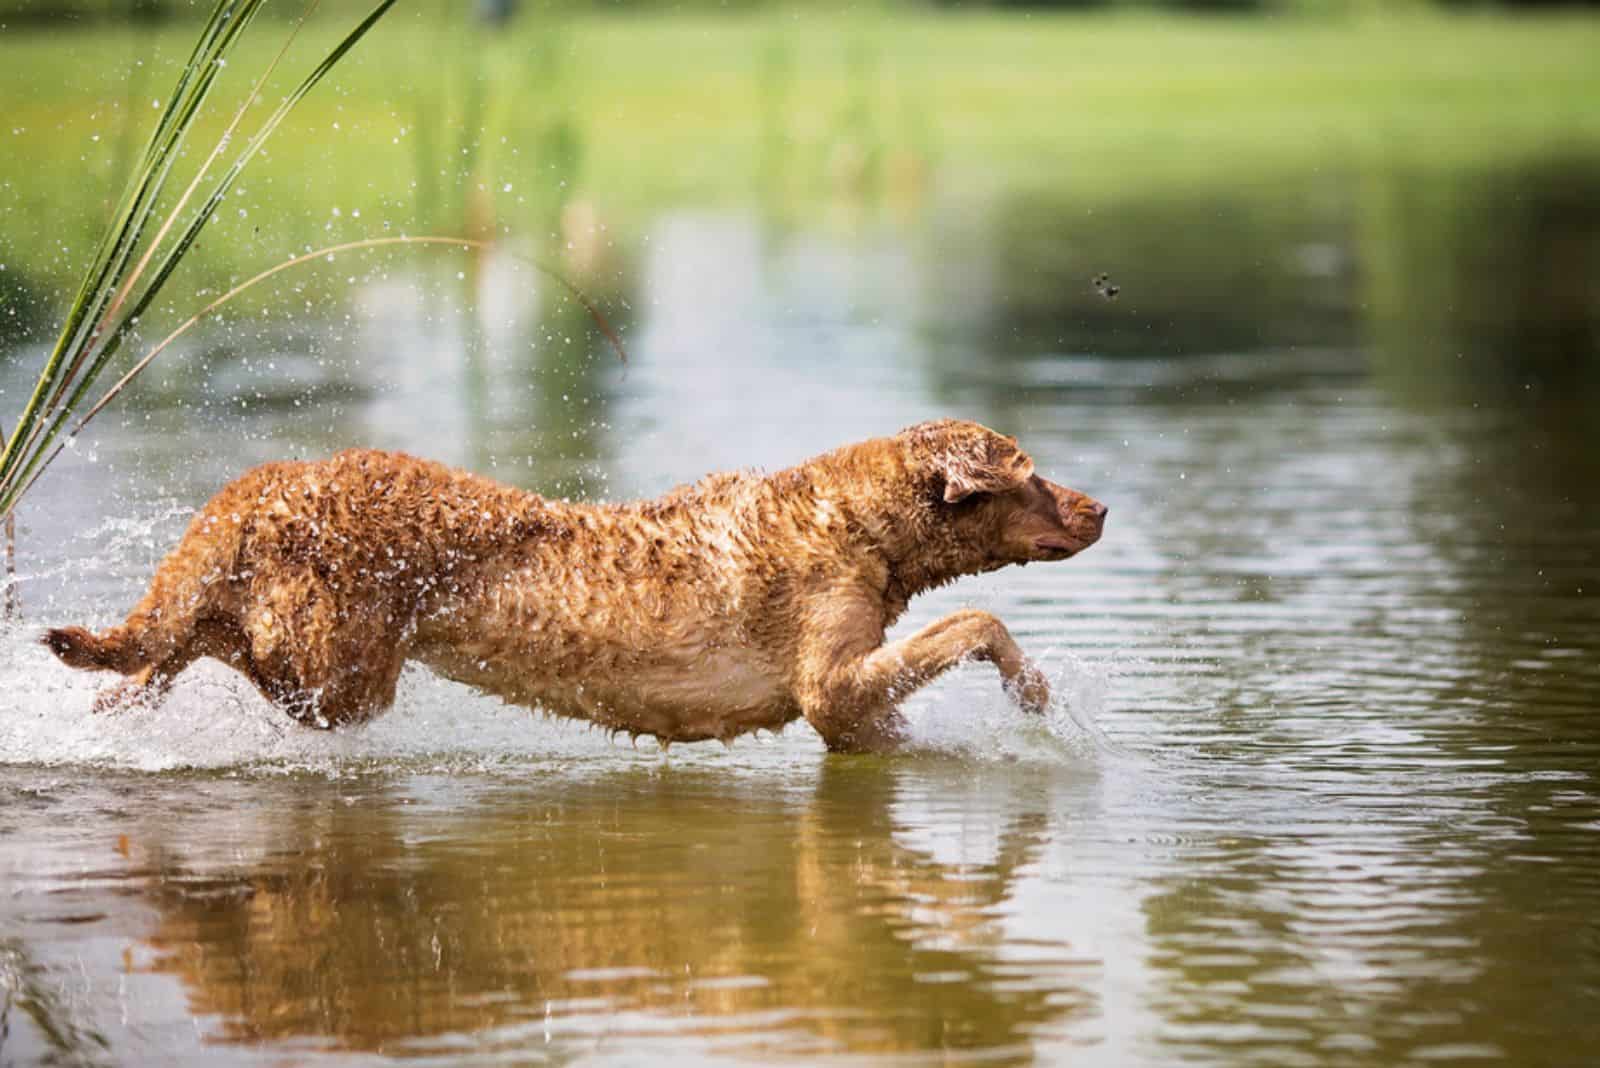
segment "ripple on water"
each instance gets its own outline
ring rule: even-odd
[[[830,761],[806,727],[721,746],[633,747],[582,726],[542,720],[413,671],[395,711],[365,729],[324,734],[293,729],[221,667],[196,670],[161,711],[106,719],[88,713],[95,680],[63,669],[21,634],[0,638],[0,768],[15,787],[0,807],[0,856],[16,895],[0,902],[0,940],[16,929],[47,948],[63,989],[93,971],[114,1019],[117,987],[161,975],[293,1046],[330,1033],[356,1051],[393,1038],[318,1009],[370,990],[373,964],[350,949],[386,940],[381,996],[409,980],[440,1029],[403,1038],[408,1053],[512,1058],[530,1040],[584,1053],[605,1040],[668,1055],[962,1050],[1063,1060],[1086,1044],[1105,1063],[1388,1064],[1489,1056],[1531,1063],[1559,1036],[1573,1049],[1597,1043],[1600,734],[1594,714],[1600,687],[1600,520],[1591,506],[1503,505],[1489,420],[1406,411],[1350,372],[1284,380],[1281,362],[1231,359],[1170,366],[1018,360],[1013,374],[1045,383],[1006,410],[1040,465],[1112,504],[1107,540],[1068,565],[981,577],[918,600],[902,628],[968,604],[995,610],[1047,665],[1059,698],[1046,720],[1020,716],[981,666],[966,667],[911,702],[913,753],[892,760]],[[151,520],[111,523],[44,556],[42,616],[103,621],[135,593],[182,516],[153,505]],[[299,947],[348,989],[249,986]],[[668,461],[634,448],[618,469],[643,481]],[[1214,377],[1260,389],[1181,397]],[[462,924],[441,936],[444,972],[433,972],[435,916]],[[1150,371],[1166,385],[1128,385]]]

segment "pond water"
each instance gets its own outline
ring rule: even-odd
[[[624,250],[606,301],[628,328],[624,367],[573,310],[508,256],[482,259],[465,278],[362,272],[347,311],[291,328],[244,319],[198,337],[52,471],[24,512],[20,546],[26,624],[0,636],[0,1059],[7,1063],[765,1060],[838,1054],[876,1060],[1202,1064],[1575,1063],[1600,1041],[1600,427],[1594,417],[1600,278],[1597,168],[1560,156],[1484,173],[1396,173],[1353,195],[1325,176],[1285,189],[1152,198],[1100,219],[1025,190],[947,204],[920,223],[783,224],[725,208],[665,210]],[[905,629],[967,603],[997,611],[1057,681],[1058,705],[1043,723],[1010,710],[989,670],[965,667],[912,701],[913,751],[891,758],[830,758],[809,729],[665,752],[507,708],[417,671],[391,714],[368,728],[323,735],[295,729],[216,664],[193,669],[161,710],[104,719],[88,712],[96,679],[68,673],[32,643],[42,624],[117,620],[196,505],[248,464],[361,443],[408,449],[556,494],[647,495],[719,467],[784,465],[836,444],[949,413],[1017,433],[1044,473],[1110,504],[1106,538],[1078,560],[968,580],[916,602]],[[0,368],[5,397],[23,389],[39,350],[22,346]],[[1101,270],[1121,289],[1113,301],[1090,284]]]

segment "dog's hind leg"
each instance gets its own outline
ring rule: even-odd
[[[404,596],[375,582],[334,586],[310,568],[280,569],[253,591],[242,622],[248,639],[248,663],[240,666],[266,697],[302,724],[324,729],[365,720],[387,709],[394,699],[397,681],[409,651],[408,602]]]
[[[137,706],[154,707],[162,701],[170,691],[176,673],[151,664],[124,680],[102,690],[96,695],[93,705],[93,711],[98,714],[116,713],[129,710]]]
[[[224,587],[239,552],[240,536],[236,523],[217,514],[225,495],[220,495],[192,522],[178,546],[161,562],[146,594],[123,623],[97,635],[82,627],[69,626],[50,630],[40,640],[68,666],[88,670],[110,670],[126,675],[142,675],[152,667],[160,675],[169,661],[183,656],[183,650],[194,638],[199,619],[209,610],[218,590]]]
[[[337,666],[325,671],[305,671],[301,665],[280,661],[264,665],[253,662],[245,671],[262,693],[277,706],[302,725],[322,729],[363,722],[390,708],[395,698],[398,679],[406,659],[406,651],[395,644],[379,653],[349,647],[332,653]]]
[[[190,639],[176,651],[158,664],[149,665],[122,682],[107,688],[97,695],[94,705],[94,712],[105,713],[124,711],[139,704],[154,709],[168,695],[179,673],[196,660],[210,656],[242,670],[246,650],[242,632],[232,622],[219,619],[206,619],[198,622]]]

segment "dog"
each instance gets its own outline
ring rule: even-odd
[[[1014,700],[1036,712],[1049,704],[1049,685],[996,616],[976,609],[956,612],[888,645],[884,634],[919,592],[1008,565],[1068,559],[1100,539],[1106,506],[1039,476],[1016,440],[969,421],[939,420],[832,451],[784,471],[717,473],[649,501],[618,505],[559,502],[406,454],[351,449],[325,461],[267,463],[227,485],[198,513],[125,623],[96,635],[79,626],[52,629],[41,639],[66,665],[132,676],[96,701],[100,711],[158,701],[188,664],[209,655],[243,672],[268,699],[302,724],[323,728],[366,721],[389,709],[407,660],[512,702],[667,743],[731,738],[805,718],[833,751],[884,751],[903,741],[899,701],[963,660],[991,661]]]

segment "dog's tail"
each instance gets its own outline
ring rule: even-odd
[[[41,640],[61,661],[74,668],[133,674],[148,666],[161,663],[189,641],[200,616],[208,606],[213,586],[233,571],[242,539],[237,523],[228,521],[208,508],[197,515],[177,547],[162,561],[147,593],[124,623],[96,635],[85,628],[73,626],[50,629]]]
[[[110,629],[102,638],[82,627],[70,626],[48,630],[41,640],[58,658],[71,667],[92,670],[114,670],[124,674],[131,674],[141,669],[147,663],[137,642],[131,639],[126,626]]]

